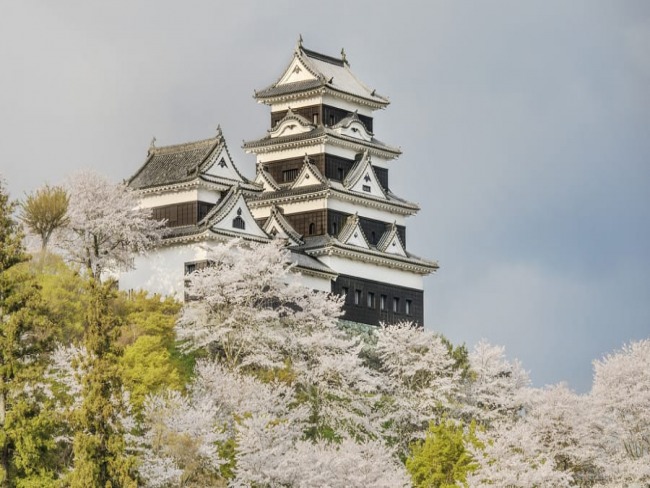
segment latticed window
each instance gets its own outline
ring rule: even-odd
[[[233,228],[245,230],[245,221],[239,216],[237,216],[233,221]]]
[[[297,169],[291,169],[283,171],[282,175],[283,177],[283,182],[290,182],[294,180],[298,176],[299,172],[299,168],[295,168]]]
[[[233,219],[233,223],[232,224],[233,228],[244,230],[245,228],[245,222],[243,218],[241,216],[242,211],[240,207],[237,211],[237,216]]]

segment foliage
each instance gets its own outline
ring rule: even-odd
[[[590,396],[595,422],[592,424],[598,435],[593,438],[598,454],[597,458],[605,481],[609,483],[624,483],[648,486],[650,482],[650,338],[626,345],[620,350],[594,362],[594,381]]]
[[[64,188],[57,186],[52,187],[47,184],[37,190],[26,198],[21,204],[21,209],[20,218],[31,231],[40,237],[43,255],[46,250],[53,233],[58,229],[63,227],[68,224],[69,220],[67,216],[69,201],[68,195]]]
[[[131,268],[133,255],[142,253],[159,241],[164,222],[152,220],[150,209],[139,208],[137,200],[124,184],[114,185],[97,174],[90,172],[80,172],[73,176],[68,183],[67,190],[70,196],[67,231],[62,238],[61,244],[69,260],[78,264],[97,280],[107,271],[117,271]]]
[[[56,428],[54,421],[47,412],[47,395],[41,383],[48,351],[51,345],[52,325],[48,319],[46,307],[40,295],[40,290],[26,263],[28,258],[22,247],[22,235],[18,225],[11,216],[16,204],[10,202],[0,181],[0,427],[0,481],[5,487],[31,483],[38,479],[43,485],[49,484],[56,476],[56,472],[52,469],[55,444],[51,439]]]
[[[449,419],[444,419],[437,424],[431,421],[426,437],[423,441],[416,441],[411,446],[411,454],[406,461],[406,466],[412,478],[414,487],[450,488],[461,485],[467,486],[467,474],[476,470],[478,466],[472,455],[465,446],[469,444],[476,448],[481,448],[475,434],[476,426],[472,422],[466,429],[461,423],[457,423]]]
[[[111,309],[115,294],[112,281],[103,284],[91,277],[88,281],[88,293],[90,300],[84,338],[85,354],[81,359],[80,369],[84,372],[81,381],[81,405],[74,413],[75,434],[73,443],[74,461],[73,471],[69,475],[68,482],[72,488],[92,486],[110,487],[115,486],[128,487],[137,485],[134,476],[135,459],[125,453],[124,429],[121,417],[124,413],[121,383],[118,362],[120,351],[116,341],[119,335],[118,319]]]

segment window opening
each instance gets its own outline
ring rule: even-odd
[[[332,235],[337,235],[338,228],[337,223],[338,222],[332,222]]]
[[[395,313],[399,313],[399,299],[398,297],[394,297],[393,300],[393,312]]]
[[[406,300],[405,303],[405,311],[406,315],[411,315],[412,313],[412,301],[410,300]]]
[[[355,290],[355,300],[354,304],[356,305],[360,305],[361,301],[361,290]]]
[[[241,208],[238,208],[237,212],[237,216],[233,220],[233,225],[232,223],[233,228],[240,229],[245,229],[245,222],[243,218],[241,216],[242,212]]]
[[[371,192],[371,187],[368,185],[362,185],[362,187],[363,191],[367,192]]]
[[[309,224],[309,235],[314,235],[315,233],[315,225],[313,222]]]
[[[298,168],[294,169],[291,169],[283,171],[283,182],[290,182],[292,181],[298,176],[299,170]]]
[[[381,295],[380,298],[380,309],[381,311],[385,311],[386,310],[387,300],[387,296],[385,295]]]
[[[367,295],[367,304],[368,308],[374,308],[375,306],[375,294],[372,292],[368,292]]]

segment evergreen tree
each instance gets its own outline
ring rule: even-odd
[[[115,282],[102,283],[91,277],[88,281],[88,294],[90,299],[84,341],[86,354],[80,359],[83,376],[81,380],[82,405],[74,414],[76,432],[73,440],[74,468],[69,478],[71,488],[100,487],[104,488],[133,487],[137,486],[133,473],[135,460],[125,452],[124,429],[122,419],[125,412],[119,365],[120,349],[117,342],[120,332],[118,317],[111,308],[116,297]]]
[[[475,436],[475,425],[472,423],[466,432],[462,424],[445,419],[438,424],[431,422],[425,440],[416,442],[411,446],[412,454],[406,461],[406,466],[412,477],[413,485],[417,487],[427,487],[446,488],[460,486],[468,486],[466,481],[467,475],[477,469],[478,465],[466,447],[466,442],[478,447],[478,442]]]
[[[4,486],[28,485],[47,486],[55,476],[53,469],[55,443],[52,439],[55,426],[52,416],[47,414],[46,396],[42,382],[46,356],[49,348],[52,329],[35,279],[25,264],[29,258],[23,249],[21,229],[11,215],[17,205],[10,200],[0,181],[0,425],[2,429],[0,436],[0,483]]]

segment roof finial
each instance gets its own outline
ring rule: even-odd
[[[218,138],[222,137],[222,130],[220,124],[218,124],[216,131],[217,136]]]
[[[346,55],[344,48],[342,48],[341,51],[341,57],[343,62],[349,66],[349,64],[347,60]]]
[[[155,149],[155,147],[156,137],[154,136],[151,141],[150,144],[148,151],[148,154],[151,154]]]
[[[303,38],[301,34],[299,34],[299,36],[296,47],[297,50],[302,49],[303,45]]]
[[[307,153],[305,153],[304,162],[304,163],[308,163],[310,162],[309,157]]]

